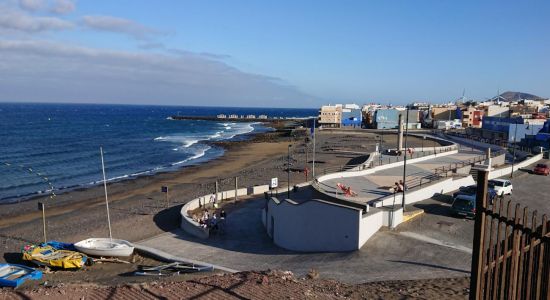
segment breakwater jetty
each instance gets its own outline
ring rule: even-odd
[[[221,114],[216,116],[183,116],[177,115],[168,117],[168,119],[175,120],[196,120],[219,121],[244,122],[267,122],[290,121],[302,121],[307,120],[310,118],[287,117],[269,117],[265,115],[258,115],[260,116],[252,115],[227,115]]]

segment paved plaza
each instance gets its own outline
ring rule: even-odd
[[[331,195],[342,194],[342,191],[337,188],[338,183],[348,186],[358,195],[354,197],[350,197],[350,200],[364,202],[381,199],[391,195],[390,189],[394,186],[394,183],[403,179],[403,165],[395,167],[375,172],[376,173],[360,176],[330,179],[319,183],[319,185],[327,194]],[[436,157],[424,161],[413,163],[407,163],[406,170],[407,182],[434,174],[434,170],[439,167],[448,166],[480,156],[482,153],[478,151],[473,151],[469,148],[459,148],[459,153],[451,155]]]
[[[397,231],[383,230],[377,233],[358,251],[337,253],[301,253],[285,250],[274,245],[268,236],[261,222],[261,210],[265,203],[265,199],[254,199],[241,202],[238,208],[228,216],[225,235],[214,235],[206,240],[196,238],[180,230],[163,234],[138,243],[145,246],[152,247],[182,258],[201,261],[240,271],[245,270],[255,270],[276,269],[289,270],[300,276],[305,276],[310,269],[316,269],[323,278],[335,278],[342,281],[352,283],[383,280],[434,278],[464,276],[469,275],[470,261],[469,245],[462,243],[460,239],[437,239],[430,235],[428,239],[424,238],[423,226],[408,226],[404,223]],[[457,224],[464,226],[467,222],[458,219]]]

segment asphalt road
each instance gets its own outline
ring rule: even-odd
[[[515,187],[511,197],[508,197],[513,201],[529,208],[529,211],[537,210],[540,217],[542,214],[546,214],[550,220],[550,176],[531,174],[531,172],[537,163],[542,163],[550,165],[550,160],[545,159],[523,169],[514,172],[514,176],[512,179],[512,185]]]

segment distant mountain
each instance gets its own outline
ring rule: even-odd
[[[527,93],[520,92],[506,91],[500,95],[500,100],[503,101],[516,101],[520,99],[535,100],[540,100],[547,99],[549,98],[545,98],[531,94]]]

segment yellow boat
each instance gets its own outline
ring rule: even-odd
[[[58,250],[51,246],[45,246],[43,247],[35,245],[28,245],[23,248],[23,260],[31,261],[36,264],[51,267],[67,269],[79,269],[83,267],[88,259],[88,257],[78,252],[66,250]]]

